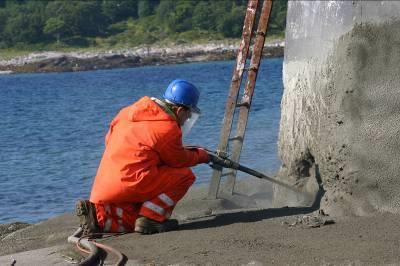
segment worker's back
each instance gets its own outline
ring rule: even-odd
[[[134,197],[138,194],[146,193],[150,181],[154,182],[153,178],[142,179],[145,177],[153,177],[157,176],[157,166],[163,163],[159,153],[162,149],[162,145],[169,140],[171,134],[176,135],[181,134],[179,126],[173,117],[168,114],[158,105],[148,97],[144,97],[137,102],[121,110],[117,116],[113,119],[106,137],[106,147],[94,182],[90,200],[95,203],[104,202],[124,202],[135,201]]]

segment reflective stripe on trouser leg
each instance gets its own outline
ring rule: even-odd
[[[106,232],[110,232],[111,230],[112,223],[112,219],[111,218],[107,218],[105,223],[104,226],[103,231]]]
[[[136,206],[132,204],[96,204],[97,216],[98,223],[100,228],[105,232],[131,232],[134,230],[134,226],[140,207],[141,206]]]
[[[103,231],[106,232],[110,232],[112,224],[112,220],[111,215],[112,215],[111,206],[109,204],[105,204],[104,207],[107,217],[106,222],[105,220]]]
[[[163,193],[159,195],[158,198],[170,207],[175,205],[175,203],[169,196],[164,193]]]
[[[154,198],[148,201],[144,202],[140,211],[139,215],[144,216],[157,221],[162,222],[169,218],[175,205],[175,201],[168,196],[167,194],[163,193],[161,193],[161,194]]]
[[[159,189],[157,194],[153,194],[151,199],[146,199],[148,200],[144,202],[150,202],[155,205],[162,208],[165,212],[161,213],[147,207],[143,204],[140,210],[139,215],[144,216],[157,221],[162,222],[171,216],[173,210],[178,201],[184,196],[189,188],[193,184],[195,177],[190,169],[191,168],[171,168],[166,166],[159,168],[159,178],[166,180],[165,184],[161,187]]]

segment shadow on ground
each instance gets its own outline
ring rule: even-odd
[[[248,211],[238,212],[232,213],[220,214],[208,220],[197,221],[181,224],[179,227],[179,231],[188,230],[193,230],[224,226],[237,223],[249,223],[269,219],[280,217],[304,214],[310,213],[318,209],[313,206],[311,207],[289,207],[273,209],[259,210]]]
[[[218,214],[209,219],[200,221],[196,221],[180,224],[179,229],[180,231],[187,230],[194,230],[201,229],[224,226],[237,223],[249,223],[269,219],[281,217],[305,214],[311,213],[320,209],[320,203],[325,191],[321,184],[320,180],[317,180],[319,185],[319,189],[316,194],[313,204],[309,207],[292,207],[274,208],[259,210],[247,210],[230,213]]]

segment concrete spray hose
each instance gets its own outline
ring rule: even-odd
[[[96,242],[93,240],[89,240],[90,237],[95,236],[95,234],[87,235],[83,235],[83,230],[80,226],[72,235],[68,237],[68,242],[76,245],[78,249],[90,255],[84,260],[77,265],[83,266],[102,265],[98,263],[100,256],[100,249],[113,253],[117,256],[118,260],[115,265],[120,266],[125,265],[127,260],[126,256],[117,250],[107,245]],[[122,235],[119,233],[105,233],[112,236],[118,235]],[[101,235],[105,235],[103,232]]]
[[[201,149],[205,150],[208,154],[210,158],[210,166],[217,169],[228,168],[241,171],[249,174],[258,178],[267,180],[271,182],[286,188],[294,192],[307,196],[307,197],[311,196],[309,193],[302,191],[295,187],[275,179],[255,170],[242,165],[228,158],[228,156],[225,152],[213,151],[207,149],[202,147],[196,146],[185,146],[185,148],[190,149]]]
[[[215,167],[215,165],[222,167],[229,168],[247,173],[258,178],[267,180],[273,183],[277,184],[297,193],[302,194],[306,194],[306,193],[290,185],[270,177],[262,173],[255,170],[242,165],[231,160],[227,158],[225,158],[218,156],[214,153],[208,152],[210,156],[211,153],[212,160],[211,158],[212,163],[211,167]]]

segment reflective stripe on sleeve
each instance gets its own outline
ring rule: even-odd
[[[163,193],[159,195],[158,198],[170,207],[175,205],[175,203],[169,196],[164,193]]]

